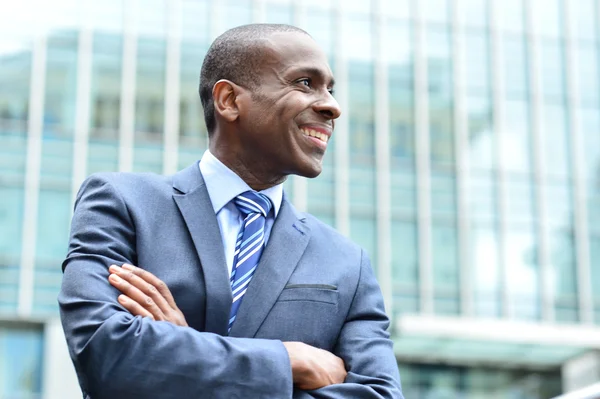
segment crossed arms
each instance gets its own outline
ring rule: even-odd
[[[64,264],[64,278],[59,300],[62,321],[70,351],[83,389],[92,399],[209,397],[290,398],[402,398],[397,371],[386,329],[388,321],[383,312],[381,297],[367,259],[362,266],[361,289],[357,292],[332,354],[301,343],[288,343],[267,339],[226,337],[185,327],[185,318],[177,313],[177,306],[161,284],[155,281],[156,292],[152,298],[151,317],[125,305],[108,282],[109,274],[117,274],[126,282],[128,276],[109,272],[107,265],[132,263],[136,258],[136,227],[123,197],[108,178],[96,177],[87,180],[79,194],[73,220],[69,255]],[[140,299],[129,291],[127,296],[132,303],[149,305],[146,299]],[[163,316],[154,313],[160,308]],[[153,290],[146,285],[149,294]]]

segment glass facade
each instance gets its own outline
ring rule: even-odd
[[[211,40],[228,28],[250,22],[292,23],[306,29],[327,52],[339,86],[336,95],[345,109],[325,159],[323,175],[304,184],[285,183],[286,191],[304,209],[347,234],[369,252],[393,321],[407,314],[493,318],[576,325],[600,322],[600,278],[600,65],[598,45],[598,5],[596,0],[461,0],[372,0],[368,1],[216,0],[73,1],[61,0],[48,5],[39,2],[40,17],[19,6],[0,17],[0,316],[5,317],[56,317],[61,262],[65,254],[73,199],[82,177],[98,171],[135,171],[170,173],[197,161],[208,144],[198,93],[199,68]],[[403,365],[407,397],[504,397],[543,398],[546,391],[517,391],[529,383],[509,372]],[[554,375],[541,373],[541,381],[554,381]],[[493,385],[496,396],[484,388]]]

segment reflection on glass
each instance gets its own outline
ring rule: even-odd
[[[534,193],[533,188],[533,184],[530,178],[526,176],[512,175],[506,182],[507,217],[509,220],[520,221],[533,221],[536,217],[533,206],[533,197]]]
[[[162,173],[162,147],[164,127],[165,70],[165,63],[166,45],[164,39],[152,38],[139,38],[138,43],[137,66],[135,127],[134,171]]]
[[[488,18],[489,6],[488,0],[464,0],[461,4],[461,10],[464,14],[464,22],[466,26],[480,28],[484,28],[488,26]],[[504,4],[501,5],[504,7]]]
[[[555,304],[556,320],[564,322],[576,322],[578,318],[577,285],[577,272],[575,259],[574,236],[574,226],[572,225],[565,227],[556,226],[551,228],[549,244],[550,260],[552,271],[552,276],[555,295]]]
[[[87,174],[102,171],[116,171],[118,167],[118,139],[120,112],[121,79],[122,69],[122,36],[96,32],[93,42],[90,111],[90,125]]]
[[[478,33],[476,34],[470,33],[465,36],[466,69],[465,74],[465,82],[469,93],[481,93],[485,94],[489,92],[491,83],[489,52],[489,36],[485,33]]]
[[[508,275],[508,284],[510,284],[510,305],[514,314],[517,319],[536,320],[540,318],[540,286],[539,263],[537,257],[537,236],[534,231],[531,224],[522,224],[510,224],[505,239],[506,246],[505,265]]]
[[[508,171],[529,174],[532,169],[531,140],[530,131],[529,108],[528,104],[523,101],[509,101],[504,102],[505,116],[503,123],[505,130],[498,133],[502,136],[500,152],[500,165]]]
[[[220,2],[221,8],[219,18],[220,16],[220,21],[219,26],[223,29],[217,34],[220,34],[231,28],[242,25],[248,24],[252,22],[252,2],[249,0],[224,0]]]
[[[471,227],[469,233],[470,241],[470,254],[471,266],[474,273],[473,283],[474,293],[475,314],[479,316],[486,316],[497,317],[501,315],[501,284],[502,280],[499,265],[498,235],[494,225],[478,222],[474,222]]]
[[[492,110],[489,97],[470,96],[467,100],[468,114],[468,129],[469,133],[468,150],[471,171],[489,171],[495,168],[495,137],[492,125]]]
[[[41,327],[28,329],[8,327],[0,327],[0,397],[7,398],[28,398],[41,397],[42,385],[42,375],[43,343]]]
[[[431,227],[432,247],[436,249],[432,253],[432,263],[434,294],[434,310],[436,314],[459,314],[459,303],[460,293],[459,285],[458,246],[457,231],[455,222],[445,222],[434,220]]]
[[[351,239],[364,248],[371,261],[371,265],[376,273],[377,267],[377,246],[376,242],[377,238],[375,218],[371,216],[364,217],[353,215],[350,220],[350,235]]]
[[[414,312],[418,311],[419,296],[418,265],[418,250],[416,225],[414,220],[399,220],[393,219],[391,225],[391,250],[394,304],[393,309],[402,312]]]
[[[524,36],[512,36],[504,35],[501,40],[501,44],[504,57],[504,66],[503,71],[505,82],[505,88],[507,97],[511,99],[523,99],[527,98],[529,81],[527,53],[526,42]]]
[[[72,137],[75,118],[75,108],[77,69],[78,34],[74,31],[52,32],[48,39],[47,48],[47,60],[44,121],[44,135],[50,137]]]
[[[184,42],[181,47],[183,51],[187,50],[194,47],[194,43],[198,44],[199,43],[208,46],[209,36],[209,30],[210,22],[209,18],[210,14],[209,0],[184,0],[181,5],[182,38]],[[198,73],[200,67],[198,65]],[[185,66],[182,61],[182,66]]]
[[[422,18],[427,21],[436,23],[441,24],[448,24],[450,21],[450,8],[451,0],[422,0],[417,3],[415,1],[415,6],[419,7]]]
[[[575,37],[581,40],[591,41],[597,39],[597,24],[596,20],[597,16],[597,12],[596,2],[593,0],[580,0],[576,1],[565,1],[565,7],[570,7],[571,11],[567,14],[570,15],[570,24],[573,28],[574,34]]]
[[[411,18],[414,6],[411,0],[381,0],[383,16],[384,15],[405,19]]]
[[[408,398],[415,399],[530,399],[545,399],[557,396],[562,393],[560,371],[541,372],[537,371],[533,372],[522,370],[493,369],[482,367],[468,367],[420,364],[399,364],[400,373],[402,377],[402,386],[404,395]],[[444,349],[451,349],[455,352],[467,357],[474,352],[488,352],[495,349],[487,343],[457,342],[439,346]],[[505,352],[505,348],[496,346],[497,350]]]
[[[287,4],[269,4],[266,8],[266,23],[293,24],[293,16],[292,9],[291,5]]]
[[[562,102],[565,95],[565,77],[564,60],[563,47],[561,43],[557,41],[543,41],[539,44],[540,48],[541,60],[539,64],[541,79],[541,90],[545,101]]]
[[[535,34],[543,36],[557,38],[562,34],[563,28],[563,17],[564,13],[562,0],[531,0],[531,6],[534,22]]]
[[[560,105],[544,105],[542,110],[540,142],[541,140],[542,152],[547,174],[555,177],[566,178],[570,177],[570,153],[569,134],[567,130],[566,110],[562,104]]]
[[[198,93],[199,89],[199,80],[200,72],[204,56],[208,48],[208,44],[185,41],[182,44],[180,71],[179,127],[179,168],[185,168],[201,158],[203,151],[207,148],[208,136],[204,119],[203,110]]]
[[[506,32],[516,33],[520,33],[524,32],[526,3],[522,0],[503,0],[502,3],[498,3],[494,10],[500,29]]]
[[[334,14],[330,11],[326,11],[314,8],[308,8],[306,12],[307,17],[305,23],[306,30],[329,56],[333,56],[334,52]],[[330,65],[333,69],[333,66],[330,61]]]
[[[27,128],[26,124],[28,116],[31,64],[31,52],[30,43],[14,38],[6,37],[0,40],[0,135],[20,136],[24,136]]]
[[[498,216],[497,201],[497,184],[493,173],[490,172],[486,173],[471,173],[469,176],[468,188],[469,208],[470,217],[477,221],[495,222]]]
[[[588,190],[591,192],[600,192],[600,135],[597,133],[600,132],[600,115],[596,109],[579,109],[577,113],[580,127],[583,145],[584,163],[584,177],[588,183]]]
[[[596,44],[582,43],[574,47],[576,60],[575,64],[577,69],[576,74],[577,93],[579,94],[578,102],[583,106],[598,106],[600,99],[600,88],[599,75],[598,52]]]

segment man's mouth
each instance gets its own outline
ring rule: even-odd
[[[301,128],[301,130],[304,134],[305,135],[316,138],[325,143],[327,143],[330,137],[326,135],[315,130],[306,128]]]

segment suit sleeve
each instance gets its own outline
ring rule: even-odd
[[[362,250],[361,255],[361,272],[354,298],[337,343],[334,353],[344,360],[348,373],[344,383],[332,385],[317,390],[307,391],[294,390],[294,399],[340,399],[344,398],[379,399],[403,399],[401,389],[399,372],[393,350],[393,344],[389,337],[387,330],[389,326],[389,320],[385,312],[382,295],[367,256]]]
[[[85,181],[78,195],[72,222],[69,252],[63,264],[64,275],[61,290],[58,298],[62,322],[68,345],[83,392],[93,399],[170,398],[225,397],[229,398],[266,397],[292,398],[292,376],[287,352],[281,341],[225,337],[210,333],[199,332],[189,327],[179,327],[167,322],[156,322],[146,318],[134,317],[116,302],[118,291],[108,283],[108,268],[111,264],[136,263],[136,238],[135,227],[124,201],[110,181],[110,176],[92,176]]]

